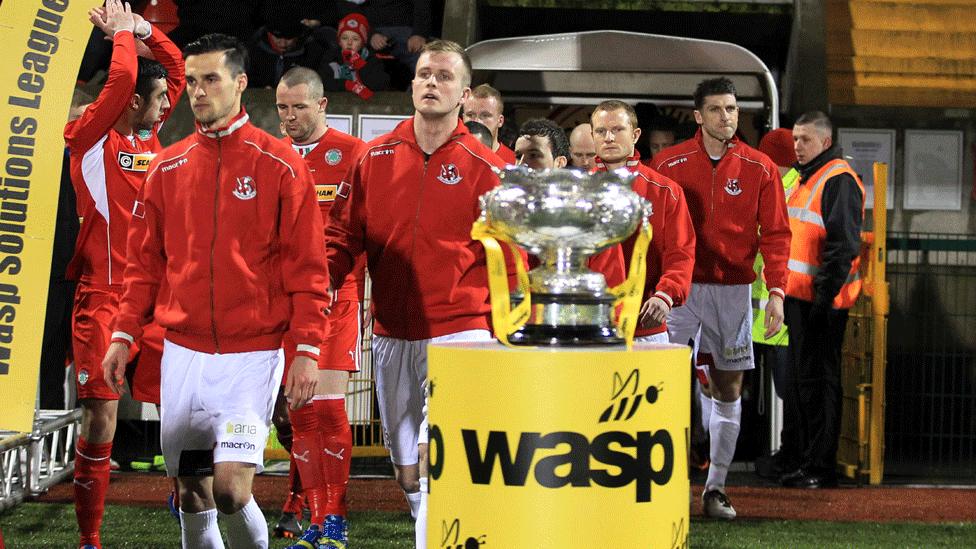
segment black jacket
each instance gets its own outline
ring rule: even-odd
[[[250,60],[250,66],[248,70],[248,86],[252,88],[276,87],[283,73],[295,66],[301,66],[316,70],[320,67],[326,52],[326,48],[310,37],[302,37],[296,47],[285,52],[279,53],[273,50],[267,39],[267,27],[262,27],[255,32],[248,44],[248,49]]]
[[[380,27],[411,27],[413,35],[418,35],[426,38],[431,36],[431,17],[430,0],[366,0],[361,4],[340,0],[336,2],[338,12],[336,16],[340,19],[351,13],[362,13],[369,22],[372,35]]]
[[[861,239],[863,194],[852,176],[845,173],[830,178],[825,183],[822,199],[821,212],[826,231],[826,236],[822,253],[822,265],[814,280],[815,304],[828,307],[840,290],[846,280],[853,261],[860,252]],[[840,148],[835,144],[807,164],[795,166],[800,174],[799,185],[811,183],[808,179],[829,161],[843,158]]]

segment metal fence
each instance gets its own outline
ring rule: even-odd
[[[891,307],[888,328],[888,346],[885,468],[887,480],[903,477],[971,481],[976,473],[976,235],[957,235],[926,233],[889,233],[887,272],[890,285]]]

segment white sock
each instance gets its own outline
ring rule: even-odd
[[[702,393],[699,393],[699,398],[701,405],[701,416],[702,426],[705,432],[710,432],[710,422],[712,414],[713,404],[712,398]]]
[[[221,513],[220,515],[225,524],[229,549],[243,549],[247,548],[262,549],[267,549],[269,545],[268,528],[267,521],[252,495],[249,502],[237,512],[229,515]]]
[[[741,397],[732,402],[726,402],[715,399],[713,403],[713,408],[709,424],[710,442],[710,465],[705,487],[706,492],[713,489],[724,491],[728,470],[734,455],[741,422]]]
[[[421,505],[421,493],[420,491],[412,493],[405,493],[405,496],[410,509],[410,513],[413,519],[417,518],[419,509]]]
[[[422,477],[419,479],[420,485],[420,502],[417,513],[415,525],[415,535],[416,549],[426,549],[427,543],[427,513],[428,491],[428,477]]]
[[[182,548],[187,549],[224,549],[224,545],[219,531],[217,518],[218,514],[216,509],[210,509],[202,512],[194,513],[186,512],[181,509],[180,511],[182,538]]]

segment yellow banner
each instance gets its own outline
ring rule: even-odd
[[[430,393],[428,548],[486,547],[560,548],[590,546],[616,548],[687,547],[689,520],[687,459],[690,402],[689,347],[638,343],[630,353],[623,348],[513,348],[494,343],[430,345],[428,357]]]
[[[0,240],[0,396],[0,430],[30,432],[33,422],[58,194],[64,143],[62,135],[79,66],[92,26],[87,17],[87,10],[102,4],[101,0],[8,0],[0,5],[0,32],[4,37],[5,51],[0,60]]]

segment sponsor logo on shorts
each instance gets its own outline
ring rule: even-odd
[[[726,360],[733,362],[738,362],[749,358],[751,351],[751,345],[741,345],[743,346],[727,347],[723,350],[723,355]]]
[[[89,379],[89,373],[85,370],[83,369],[79,371],[78,376],[78,381],[80,385],[85,385]]]
[[[118,162],[120,167],[125,171],[142,172],[146,172],[155,154],[149,153],[130,153],[120,151],[118,154]]]
[[[240,442],[222,441],[220,444],[220,448],[229,449],[249,451],[253,451],[257,449],[257,447],[255,444],[248,442]]]
[[[328,165],[333,166],[337,165],[342,159],[342,152],[338,148],[334,148],[329,150],[325,154],[325,160]]]
[[[316,195],[318,202],[330,202],[334,201],[337,195],[338,185],[334,184],[315,184]]]
[[[257,436],[258,432],[258,427],[253,424],[228,422],[226,426],[226,434]]]

